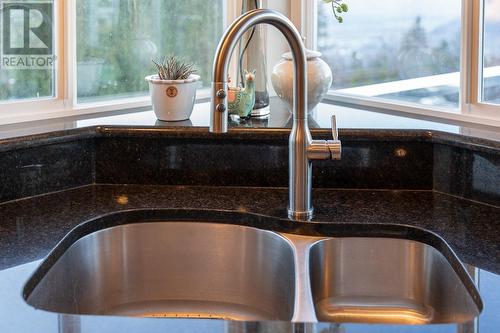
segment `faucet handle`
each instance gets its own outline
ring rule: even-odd
[[[329,140],[327,141],[327,145],[330,151],[330,155],[332,160],[337,160],[341,159],[342,150],[342,146],[340,140],[339,140],[337,123],[335,114],[334,116],[333,114],[331,118],[332,126],[332,132],[333,140]]]
[[[332,131],[333,140],[336,141],[338,141],[338,130],[337,126],[336,115],[332,115],[331,119],[332,125],[331,129]]]
[[[341,159],[342,147],[341,143],[338,137],[338,132],[336,120],[336,116],[334,114],[331,119],[332,123],[332,132],[333,140],[312,140],[308,148],[308,158],[311,160],[329,160],[327,159],[337,160]]]

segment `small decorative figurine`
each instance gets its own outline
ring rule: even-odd
[[[255,70],[249,74],[246,70],[245,73],[245,88],[237,87],[229,87],[228,92],[228,103],[229,115],[233,114],[237,115],[241,118],[248,118],[251,114],[252,109],[254,108],[255,102],[255,78],[256,72]]]

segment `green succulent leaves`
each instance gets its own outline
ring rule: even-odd
[[[331,4],[333,13],[338,22],[342,24],[343,20],[342,14],[346,13],[349,9],[347,4],[342,2],[344,0],[322,0],[327,4]]]
[[[164,58],[162,62],[158,61],[152,60],[157,70],[159,78],[162,80],[183,80],[188,79],[190,75],[196,73],[197,69],[193,63],[186,62],[172,55]]]

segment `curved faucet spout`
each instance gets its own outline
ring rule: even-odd
[[[227,80],[228,68],[232,52],[243,34],[257,24],[269,24],[277,28],[285,37],[289,44],[294,58],[295,76],[293,91],[293,96],[295,96],[293,111],[295,119],[307,119],[307,68],[306,70],[307,62],[304,48],[300,34],[288,18],[276,11],[265,9],[257,9],[248,12],[240,17],[228,28],[220,41],[216,51],[213,69],[212,98],[212,108],[210,126],[210,131],[214,133],[223,133],[227,132]]]
[[[307,119],[307,61],[305,51],[300,34],[288,18],[276,11],[265,9],[257,9],[248,12],[237,19],[226,31],[218,45],[215,57],[213,69],[212,95],[210,125],[210,133],[227,133],[228,114],[227,97],[228,86],[227,79],[229,62],[233,51],[239,39],[251,28],[258,24],[269,24],[277,28],[285,37],[291,49],[294,63],[293,104],[293,125],[289,141],[289,205],[288,209],[289,217],[300,220],[307,220],[311,218],[313,210],[311,205],[312,159],[324,159],[340,157],[340,144],[339,140],[329,141],[312,141]]]

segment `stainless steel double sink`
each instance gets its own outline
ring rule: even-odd
[[[32,279],[32,288],[25,295],[27,302],[34,307],[57,313],[181,318],[206,318],[253,321],[276,320],[302,322],[320,321],[405,324],[458,323],[470,321],[480,313],[482,305],[476,289],[463,283],[470,278],[462,265],[452,265],[444,255],[432,246],[417,241],[391,238],[353,237],[312,237],[273,232],[250,227],[226,224],[191,222],[146,222],[111,227],[91,233],[76,240],[53,263],[49,257]]]

